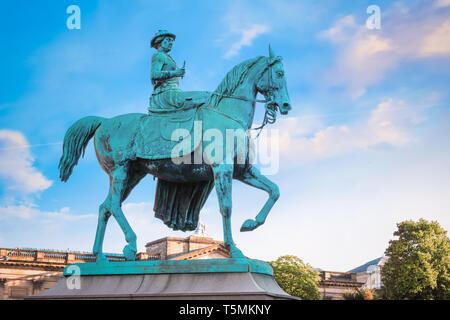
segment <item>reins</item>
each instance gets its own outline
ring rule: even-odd
[[[262,123],[260,127],[254,128],[250,128],[250,130],[259,130],[258,134],[257,134],[256,138],[258,138],[263,128],[268,124],[274,124],[277,119],[277,113],[276,115],[277,108],[273,102],[274,95],[272,73],[272,63],[268,63],[268,66],[266,70],[268,70],[268,86],[267,97],[269,97],[264,100],[258,99],[250,99],[246,97],[220,94],[213,92],[210,96],[214,95],[219,96],[219,102],[223,98],[228,98],[241,100],[253,103],[265,103],[265,113],[264,118]],[[261,76],[258,80],[262,77],[265,71],[265,69]]]

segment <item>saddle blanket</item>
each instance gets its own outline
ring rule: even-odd
[[[150,160],[167,159],[172,157],[174,150],[181,150],[176,154],[180,157],[191,153],[197,148],[201,141],[199,138],[195,139],[195,136],[201,137],[201,132],[193,134],[194,121],[200,121],[200,113],[199,108],[195,108],[166,114],[152,114],[141,117],[135,143],[136,151],[136,157]]]

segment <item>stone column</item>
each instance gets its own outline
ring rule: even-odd
[[[36,251],[36,261],[44,261],[44,252]]]
[[[75,254],[71,253],[67,253],[66,258],[66,263],[69,264],[70,264],[74,263],[75,259]]]

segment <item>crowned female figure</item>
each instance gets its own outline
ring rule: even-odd
[[[175,62],[169,54],[172,48],[176,36],[166,30],[159,30],[154,36],[151,41],[151,47],[158,51],[152,56],[151,73],[151,79],[153,87],[153,92],[150,99],[149,113],[153,112],[158,113],[166,111],[184,110],[194,108],[206,103],[209,99],[211,93],[203,91],[182,91],[179,87],[179,78],[185,76],[185,66],[178,68]]]

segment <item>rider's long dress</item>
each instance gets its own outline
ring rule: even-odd
[[[202,91],[182,91],[179,87],[179,77],[171,77],[171,71],[177,70],[177,66],[174,60],[166,53],[159,51],[153,55],[152,60],[151,78],[154,90],[150,99],[150,103],[149,112],[170,111],[180,109],[189,109],[204,104],[209,100],[210,92]]]
[[[164,221],[165,224],[174,230],[191,231],[196,229],[200,211],[207,199],[214,185],[214,181],[204,181],[189,183],[178,183],[166,181],[158,178],[154,209],[156,217]],[[179,88],[178,81],[178,77],[171,77],[171,72],[177,69],[176,64],[170,56],[163,52],[156,52],[152,58],[152,64],[151,77],[154,90],[150,99],[149,113],[153,116],[160,112],[194,108],[208,102],[210,97],[210,93],[202,91],[183,91]],[[167,114],[170,118],[171,113]]]

